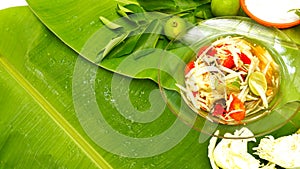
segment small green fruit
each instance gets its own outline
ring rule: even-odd
[[[164,31],[166,36],[171,40],[175,39],[179,39],[186,31],[186,24],[185,20],[177,16],[174,16],[168,20],[167,21],[164,27]]]
[[[238,0],[212,0],[211,3],[211,9],[214,16],[234,16],[238,15],[240,7],[240,1]]]

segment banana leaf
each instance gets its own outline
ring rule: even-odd
[[[136,80],[110,72],[88,62],[63,43],[40,22],[27,7],[20,7],[0,11],[0,32],[1,36],[0,49],[0,77],[1,93],[0,102],[1,106],[0,113],[1,117],[0,153],[0,168],[175,168],[179,166],[186,168],[209,168],[209,162],[206,158],[206,150],[208,142],[198,143],[199,132],[192,130],[173,115],[166,107],[161,97],[156,84],[148,80]],[[177,92],[169,92],[170,95],[178,96]],[[121,110],[125,108],[128,112]]]
[[[92,0],[83,1],[75,0],[67,0],[56,2],[49,2],[45,0],[27,0],[31,9],[44,24],[66,44],[88,60],[108,70],[131,77],[142,79],[150,79],[158,82],[157,71],[155,68],[163,69],[169,74],[177,74],[173,70],[169,69],[168,65],[161,64],[162,60],[171,57],[176,59],[168,64],[178,67],[178,71],[183,71],[185,64],[194,52],[187,47],[179,47],[173,50],[169,50],[163,54],[169,56],[165,58],[161,57],[160,51],[154,53],[149,50],[141,52],[137,49],[138,53],[134,53],[135,44],[145,43],[145,41],[140,42],[141,34],[149,33],[154,38],[158,34],[164,35],[164,32],[153,29],[146,31],[137,32],[119,45],[112,51],[110,55],[103,59],[100,54],[100,61],[99,54],[108,43],[113,39],[124,34],[118,34],[118,32],[109,30],[99,19],[100,15],[112,21],[124,26],[125,30],[129,31],[133,29],[132,25],[125,16],[121,18],[116,11],[117,5],[117,1],[105,0],[100,3]],[[143,7],[148,6],[152,11],[156,9],[155,5],[162,3],[165,8],[177,7],[178,6],[182,7],[195,6],[206,4],[210,2],[206,0],[188,3],[178,0],[171,0],[172,3],[162,2],[155,4],[149,5],[150,1],[144,1],[140,0],[139,2]],[[169,15],[161,13],[155,12],[154,13],[138,14],[132,17],[143,18],[149,23],[141,26],[147,27],[155,20],[159,20],[162,27]],[[174,86],[174,82],[182,82],[182,77],[171,78],[163,73],[161,79],[166,79],[160,84],[165,88],[173,90],[179,90]],[[294,37],[299,37],[299,33],[295,31],[290,34]],[[154,44],[159,42],[152,37],[151,46],[155,46]],[[131,68],[139,67],[142,72],[138,73]],[[128,65],[127,69],[123,69],[121,63]],[[146,39],[146,43],[150,43],[150,39]],[[271,40],[276,35],[271,35],[270,38]],[[209,28],[206,33],[211,34]],[[242,23],[239,26],[247,26]],[[252,29],[255,34],[255,28]],[[137,58],[143,58],[138,61]],[[174,64],[175,61],[179,63]]]
[[[61,7],[44,4],[35,0],[28,0],[30,7],[43,23],[68,45],[90,61],[97,64],[101,67],[119,74],[140,79],[150,79],[156,82],[164,88],[180,92],[178,88],[175,84],[183,84],[184,80],[182,73],[186,64],[197,50],[197,48],[190,48],[190,45],[186,46],[161,50],[155,48],[144,50],[138,50],[133,53],[122,56],[120,50],[117,56],[113,52],[113,55],[97,60],[97,56],[100,50],[112,39],[119,36],[114,31],[109,30],[103,25],[98,25],[98,32],[93,28],[86,28],[94,33],[90,38],[82,39],[75,41],[69,41],[63,36],[69,36],[73,29],[77,30],[75,25],[70,31],[62,26],[64,20],[73,15],[81,17],[81,12],[89,13],[89,17],[98,17],[92,9],[79,9],[75,11],[66,12],[60,8],[77,8],[71,4],[61,4],[65,7]],[[220,18],[218,19],[205,20],[197,26],[204,36],[200,38],[203,41],[216,35],[225,34],[236,33],[251,37],[260,41],[268,48],[278,50],[283,57],[279,56],[277,61],[283,64],[280,89],[281,95],[276,97],[282,99],[276,107],[278,110],[284,106],[288,103],[300,100],[299,75],[298,66],[300,62],[298,47],[292,43],[290,39],[286,37],[278,31],[269,31],[273,28],[264,28],[248,18],[242,17],[235,18],[223,18],[223,22],[219,23]],[[190,118],[181,116],[179,108],[170,102],[171,106],[176,115],[185,120],[184,121],[202,132],[203,120],[198,121],[194,124],[195,117],[189,112]],[[156,20],[158,25],[163,24],[168,16],[161,13],[143,13],[150,26]],[[152,41],[156,42],[157,38],[156,34],[164,34],[154,29],[160,26],[152,26],[154,28],[146,32],[142,32],[142,34],[149,33],[151,38],[146,39],[143,43],[148,43],[148,40],[153,39],[148,46],[154,46]],[[126,30],[130,30],[131,25],[126,23],[127,18],[115,18],[111,17],[113,21],[120,25]],[[258,124],[253,123],[250,129],[254,129],[264,133],[269,130],[270,126],[258,127]],[[83,39],[87,41],[83,47],[79,48],[72,44],[82,44]],[[134,43],[127,43],[127,40],[124,44],[126,49],[130,49]],[[81,27],[85,26],[89,19],[81,18],[87,21],[81,22]],[[178,98],[166,97],[166,100],[172,102]],[[283,119],[289,118],[293,112],[288,112]],[[299,37],[299,35],[296,30],[291,36]],[[53,13],[61,13],[54,21],[53,17],[58,16]],[[276,113],[270,113],[273,115],[280,115],[281,110]],[[122,50],[122,44],[116,48]],[[87,0],[84,5],[90,5]],[[136,18],[142,18],[139,13]],[[107,13],[101,14],[106,17]],[[79,32],[73,31],[74,35]],[[231,131],[236,130],[234,126]],[[145,3],[145,1],[137,1]],[[115,11],[112,7],[111,11]],[[270,121],[266,118],[265,121]]]
[[[0,31],[1,37],[0,48],[1,98],[0,96],[1,108],[0,164],[1,168],[152,168],[211,168],[207,156],[207,149],[208,141],[198,142],[199,132],[192,130],[175,117],[165,106],[158,92],[158,85],[148,80],[137,80],[107,71],[88,62],[61,41],[52,33],[25,7],[21,7],[0,11]],[[300,128],[299,112],[287,125],[271,134],[278,136],[290,134]],[[179,98],[178,93],[167,90],[169,97]],[[129,107],[122,107],[130,101]],[[150,112],[155,116],[146,116]],[[101,116],[96,112],[101,110]],[[289,105],[293,108],[298,105]],[[111,127],[105,125],[107,122]],[[128,137],[120,137],[124,135]]]
[[[191,0],[176,0],[160,1],[142,0],[138,0],[138,2],[142,7],[148,11],[157,11],[159,10],[167,12],[176,12],[189,11],[193,10],[202,5],[210,2],[210,0],[201,0],[197,1]]]
[[[118,32],[109,30],[99,19],[99,16],[104,17],[121,25],[128,31],[133,30],[132,23],[125,17],[121,19],[115,10],[118,4],[114,1],[106,0],[99,3],[92,1],[88,1],[84,2],[84,8],[81,8],[81,1],[64,1],[57,2],[54,6],[50,5],[48,1],[28,1],[29,6],[41,21],[65,43],[88,60],[106,69],[131,77],[146,79],[151,79],[157,82],[157,71],[151,70],[146,73],[144,71],[138,74],[134,73],[130,70],[118,70],[120,63],[127,61],[132,64],[133,64],[137,57],[139,58],[140,56],[133,57],[132,59],[127,59],[128,53],[132,51],[136,44],[139,45],[135,48],[141,49],[139,46],[146,42],[150,44],[150,39],[153,39],[153,43],[146,46],[156,46],[158,35],[163,34],[162,30],[150,25],[157,20],[159,20],[158,27],[162,27],[168,15],[156,12],[147,14],[146,19],[148,24],[141,25],[141,28],[147,28],[147,31],[137,32],[129,37],[131,38],[127,40],[124,47],[121,44],[121,55],[119,49],[111,51],[113,54],[99,63],[99,54],[108,43],[119,35]],[[150,69],[158,67],[161,58],[157,55],[151,54],[151,52],[146,51],[139,55],[143,56],[148,55],[142,58],[146,61],[140,64],[145,69]],[[179,48],[174,51],[171,53],[182,53],[188,51],[188,48]],[[172,88],[174,85],[174,81],[168,82],[166,81],[165,88]],[[148,34],[146,40],[144,35],[140,36],[141,32],[143,34]],[[141,14],[137,14],[135,18],[141,18]],[[130,65],[132,68],[139,65]],[[143,64],[145,63],[150,63],[153,65]],[[69,10],[61,10],[64,8]],[[55,17],[59,15],[59,19]],[[130,41],[134,38],[134,42]],[[184,55],[182,59],[184,60]]]

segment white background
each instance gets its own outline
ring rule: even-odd
[[[0,0],[0,10],[3,9],[15,6],[22,6],[27,5],[26,1],[24,0]]]

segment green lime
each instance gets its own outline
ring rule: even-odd
[[[260,95],[259,92],[259,90],[263,90],[265,93],[267,89],[267,81],[264,74],[260,72],[255,72],[251,74],[250,75],[248,81],[249,87],[252,93],[258,96]]]
[[[238,0],[212,0],[211,3],[211,9],[214,16],[235,16],[239,13],[240,7],[240,1]]]
[[[171,40],[175,39],[175,38],[177,39],[186,32],[186,24],[185,20],[177,16],[174,16],[168,20],[167,21],[164,27],[164,31],[166,36]]]

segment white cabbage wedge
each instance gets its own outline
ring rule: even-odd
[[[218,137],[212,137],[210,141],[210,143],[208,147],[208,156],[210,160],[211,165],[213,169],[217,169],[221,168],[226,169],[275,169],[275,164],[271,164],[271,163],[265,166],[261,165],[259,160],[255,159],[252,155],[247,152],[247,143],[250,141],[254,141],[255,143],[256,139],[255,138],[247,139],[223,139],[217,144],[218,139],[216,138]],[[233,135],[227,132],[224,136],[227,137],[251,137],[254,135],[253,134],[250,130],[246,128],[242,128],[241,130],[235,131]],[[219,131],[216,131],[215,135],[219,135]]]
[[[280,166],[284,168],[300,168],[300,134],[295,134],[281,137],[276,139],[275,140],[273,136],[268,136],[264,138],[260,141],[260,144],[256,147],[253,149],[257,151],[256,152],[255,154],[259,155],[260,158],[267,160]]]

